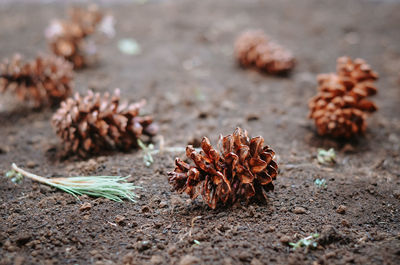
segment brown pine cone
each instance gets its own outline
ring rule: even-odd
[[[309,104],[310,112],[309,117],[314,119],[317,129],[319,135],[328,135],[338,138],[350,138],[364,133],[366,129],[366,121],[367,114],[377,110],[376,104],[366,99],[366,97],[376,94],[377,90],[373,82],[379,77],[363,60],[357,59],[353,61],[347,57],[340,57],[337,62],[337,73],[325,74],[318,75],[318,94],[310,100]]]
[[[21,56],[17,54],[10,60],[6,59],[0,66],[0,92],[11,91],[22,101],[32,102],[37,107],[56,104],[67,98],[71,94],[72,90],[73,71],[70,63],[61,58],[53,56],[38,57],[34,60],[28,62],[24,62]]]
[[[145,105],[145,100],[135,103],[120,103],[120,93],[118,88],[112,97],[107,93],[102,96],[98,93],[88,92],[87,96],[81,97],[77,92],[73,98],[69,98],[65,101],[61,103],[61,106],[53,116],[52,121],[53,126],[57,134],[63,141],[66,154],[73,153],[83,157],[93,154],[97,154],[103,151],[116,149],[123,150],[128,150],[133,147],[137,147],[137,140],[144,134],[149,136],[153,136],[157,133],[158,129],[151,116],[139,116],[140,109]]]
[[[230,205],[239,200],[247,200],[254,199],[262,202],[266,202],[267,198],[266,192],[274,189],[273,180],[275,180],[278,172],[278,167],[274,159],[275,152],[267,146],[263,146],[265,140],[260,136],[249,139],[246,131],[237,128],[234,133],[224,137],[220,136],[218,151],[212,147],[208,139],[204,137],[201,144],[202,151],[199,153],[191,146],[186,147],[186,153],[187,157],[194,161],[194,166],[186,163],[177,157],[175,161],[176,166],[174,171],[169,173],[169,182],[178,193],[186,192],[193,200],[201,194],[204,201],[213,209],[220,205]]]
[[[243,32],[236,40],[234,47],[236,58],[243,67],[255,66],[259,69],[272,74],[281,74],[289,72],[295,65],[295,60],[291,52],[285,49],[279,45],[268,40],[267,36],[260,30],[251,30]]]
[[[101,22],[104,15],[96,6],[89,6],[87,10],[82,8],[74,8],[70,10],[70,20],[58,20],[52,21],[48,28],[46,30],[46,37],[48,40],[49,45],[54,54],[64,57],[67,60],[72,62],[75,68],[81,68],[90,64],[96,60],[96,48],[94,43],[88,40],[89,36],[95,33],[97,27]]]

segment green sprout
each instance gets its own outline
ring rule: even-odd
[[[56,188],[64,191],[74,196],[79,200],[78,195],[87,195],[95,197],[103,197],[114,201],[121,202],[126,199],[134,202],[138,196],[133,192],[133,190],[141,187],[135,186],[125,180],[131,176],[124,177],[118,176],[83,176],[71,177],[47,178],[30,173],[18,167],[13,162],[12,169],[13,169],[9,175],[15,174],[15,176],[24,176],[39,182]]]
[[[314,239],[316,239],[320,236],[318,235],[320,234],[316,233],[302,239],[295,243],[289,243],[293,250],[295,250],[299,248],[304,247],[305,247],[307,251],[310,248],[316,248],[318,244],[317,243]]]
[[[7,172],[6,175],[7,178],[10,178],[13,183],[20,184],[22,181],[24,177],[23,176],[21,173],[15,171],[15,170],[11,170]]]
[[[326,189],[327,187],[327,183],[325,179],[321,179],[317,178],[314,182],[314,183],[317,187]]]
[[[318,149],[317,159],[320,164],[325,165],[332,165],[336,163],[336,157],[335,150],[332,148],[328,149],[330,150]]]
[[[148,167],[155,162],[152,156],[152,151],[154,150],[154,146],[153,144],[149,144],[147,147],[139,138],[137,141],[137,142],[140,148],[142,149],[143,153],[143,160],[144,164]]]

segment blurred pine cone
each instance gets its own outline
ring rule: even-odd
[[[6,59],[0,66],[0,92],[11,91],[22,101],[32,102],[37,107],[56,104],[67,98],[71,94],[72,88],[73,72],[71,64],[63,59],[53,56],[38,57],[34,60],[28,62],[24,62],[22,56],[17,54],[10,60]]]
[[[87,96],[81,97],[77,92],[73,98],[69,98],[65,101],[61,103],[61,106],[53,116],[52,121],[53,126],[58,136],[63,140],[64,148],[67,155],[73,153],[86,158],[89,154],[97,154],[103,151],[117,149],[122,150],[126,150],[137,146],[137,140],[143,135],[154,136],[158,130],[157,126],[153,122],[152,116],[139,116],[140,109],[145,105],[145,100],[135,103],[120,103],[120,93],[118,88],[111,97],[107,92],[102,96],[98,93],[88,92]]]
[[[275,43],[270,41],[263,31],[259,30],[250,30],[244,32],[236,39],[234,47],[236,57],[240,64],[245,67],[254,66],[262,70],[272,74],[283,74],[288,72],[295,67],[295,60],[291,52],[287,50]]]
[[[366,129],[366,121],[367,114],[377,110],[376,105],[365,98],[371,96],[377,93],[377,89],[374,83],[378,76],[363,59],[356,59],[353,61],[348,57],[342,57],[337,60],[337,73],[325,74],[318,75],[318,94],[310,100],[309,104],[310,112],[309,117],[314,119],[317,129],[319,135],[328,135],[338,138],[350,138],[364,133]]]
[[[61,56],[73,63],[75,68],[81,68],[89,64],[96,59],[96,48],[95,44],[87,39],[91,35],[95,32],[97,27],[101,22],[104,15],[96,5],[90,5],[87,9],[79,8],[78,7],[70,9],[69,13],[70,19],[68,20],[58,20],[52,21],[48,28],[46,30],[46,37],[51,49],[57,56]]]
[[[262,202],[266,202],[267,196],[266,192],[274,189],[272,181],[277,177],[278,167],[274,159],[274,151],[267,146],[263,146],[265,140],[260,136],[249,139],[246,131],[237,128],[234,133],[220,138],[218,145],[219,151],[213,148],[208,139],[204,137],[201,144],[202,151],[199,153],[191,146],[186,147],[186,153],[187,157],[194,161],[194,166],[186,163],[177,157],[175,161],[176,166],[174,171],[169,173],[169,182],[178,193],[186,192],[193,200],[201,194],[204,201],[213,209],[220,205],[229,205],[238,200],[247,200],[254,199]]]

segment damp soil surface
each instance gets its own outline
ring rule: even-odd
[[[199,199],[191,202],[187,195],[179,195],[172,191],[167,181],[167,172],[173,170],[175,156],[185,157],[183,153],[163,153],[154,156],[155,161],[149,168],[144,165],[141,152],[133,150],[127,153],[116,152],[83,161],[73,157],[63,160],[58,159],[60,144],[49,123],[53,109],[36,110],[18,103],[7,93],[0,97],[0,264],[308,264],[400,264],[400,252],[400,3],[395,1],[254,1],[162,1],[139,3],[132,1],[103,2],[116,19],[117,36],[100,44],[100,62],[98,66],[77,72],[75,90],[83,93],[89,88],[102,92],[119,87],[124,98],[134,101],[144,98],[148,103],[144,111],[153,114],[160,127],[160,137],[153,140],[157,143],[163,138],[164,146],[179,147],[198,143],[202,136],[208,136],[215,145],[219,134],[231,134],[237,125],[247,129],[252,136],[261,135],[276,152],[280,170],[267,204],[237,204],[229,208],[210,209]],[[343,55],[364,58],[381,75],[378,82],[379,92],[374,99],[380,109],[368,119],[368,129],[364,137],[346,142],[316,136],[313,122],[307,119],[307,100],[316,93],[316,74],[334,71],[336,58]],[[36,1],[3,1],[0,5],[0,58],[8,57],[17,51],[30,58],[48,50],[43,35],[44,28],[54,17],[63,17],[67,5],[61,1],[42,4]],[[136,202],[117,203],[105,199],[82,196],[77,200],[70,195],[26,179],[18,186],[4,177],[13,162],[39,175],[50,177],[64,175],[130,175],[129,180],[143,188],[136,191],[140,197]],[[246,28],[261,28],[272,38],[294,52],[298,63],[296,69],[288,77],[274,77],[237,66],[232,55],[235,36]],[[332,166],[321,166],[316,161],[317,148],[332,148],[337,152],[337,164]],[[118,50],[118,41],[124,38],[133,38],[141,45],[141,53],[135,56],[125,55]],[[294,250],[287,243],[294,242],[318,232],[317,249],[301,248]],[[315,185],[315,179],[326,179],[326,188]]]

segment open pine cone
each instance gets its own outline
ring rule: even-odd
[[[107,92],[102,96],[98,93],[88,92],[87,96],[81,97],[77,92],[73,98],[69,98],[65,101],[61,103],[61,106],[53,116],[52,123],[58,136],[63,140],[65,150],[67,154],[72,153],[85,157],[91,154],[97,154],[103,151],[115,149],[126,150],[137,146],[137,141],[142,134],[152,136],[156,134],[158,130],[151,116],[139,116],[140,109],[145,105],[145,100],[135,103],[120,103],[120,93],[118,88],[111,97]]]
[[[243,67],[255,66],[259,69],[272,74],[283,74],[288,72],[295,67],[295,60],[291,52],[287,50],[275,43],[270,41],[263,31],[259,30],[251,30],[243,32],[236,40],[234,47],[236,58]]]
[[[228,205],[232,204],[238,200],[247,200],[254,199],[262,202],[266,202],[267,196],[266,192],[274,189],[273,181],[276,177],[278,172],[278,167],[274,159],[274,151],[267,146],[263,146],[265,140],[260,136],[249,139],[246,131],[237,128],[234,133],[220,138],[218,145],[219,151],[213,148],[208,140],[205,136],[201,143],[202,152],[198,153],[191,145],[186,148],[186,154],[189,159],[193,160],[194,165],[190,165],[177,157],[175,161],[176,166],[174,171],[169,173],[169,182],[178,193],[186,192],[193,200],[200,195],[209,206],[214,209],[219,205]]]
[[[63,59],[53,56],[38,57],[34,60],[28,62],[24,62],[21,56],[17,54],[10,60],[6,59],[0,66],[0,92],[11,91],[22,101],[32,102],[37,107],[56,104],[67,98],[71,94],[72,88],[73,72],[71,64]]]
[[[72,8],[69,12],[70,20],[58,20],[52,21],[48,28],[46,30],[46,37],[51,49],[57,56],[61,56],[73,63],[75,68],[81,68],[87,65],[96,58],[96,48],[94,43],[88,40],[89,36],[95,33],[97,27],[101,22],[103,18],[103,14],[96,5],[90,5],[87,9],[79,8]]]
[[[340,57],[337,62],[337,73],[325,74],[318,75],[318,94],[310,100],[309,104],[310,112],[309,117],[314,119],[317,129],[319,135],[328,135],[338,138],[350,138],[364,133],[366,129],[366,121],[367,114],[377,110],[377,106],[366,98],[377,93],[377,89],[373,82],[379,77],[363,59],[357,59],[353,61],[347,57]]]

